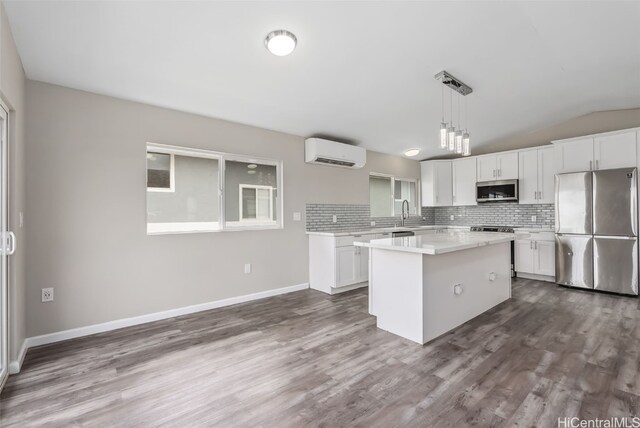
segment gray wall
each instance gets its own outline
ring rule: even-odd
[[[175,176],[175,192],[159,192],[151,191],[147,192],[147,218],[149,223],[178,222],[213,222],[218,221],[219,214],[218,193],[218,161],[214,159],[180,156],[176,155],[174,160]]]
[[[366,168],[354,170],[304,164],[304,138],[233,123],[169,110],[32,81],[27,81],[28,130],[27,147],[29,228],[27,238],[29,244],[27,306],[29,336],[42,334],[308,282],[308,241],[305,231],[305,221],[292,222],[292,212],[305,213],[305,203],[369,204],[369,171],[419,178],[419,162],[369,151]],[[147,142],[179,145],[283,160],[284,170],[284,229],[255,231],[146,236],[146,210],[145,161]],[[41,287],[55,287],[55,302],[40,303]],[[252,274],[243,274],[243,263],[252,263]]]
[[[20,214],[25,212],[27,203],[26,196],[25,133],[25,103],[24,99],[25,77],[21,62],[14,43],[4,6],[0,4],[0,97],[10,110],[9,137],[9,228],[17,235],[17,251],[9,260],[9,357],[11,361],[16,359],[22,346],[26,333],[26,250],[25,235],[26,227],[21,228],[19,222]],[[30,220],[25,216],[25,225]]]

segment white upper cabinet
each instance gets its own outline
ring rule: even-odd
[[[538,182],[538,150],[528,150],[519,152],[519,204],[533,204],[537,203]]]
[[[555,141],[559,173],[632,167],[636,166],[637,147],[635,130],[611,133],[563,141]]]
[[[557,160],[555,155],[555,151],[553,147],[549,147],[545,148],[537,149],[538,165],[538,194],[537,203],[554,203],[555,195],[555,176],[557,172]]]
[[[587,171],[593,168],[593,137],[588,137],[561,143],[556,147],[558,163],[558,172],[562,173],[582,171]]]
[[[452,206],[452,161],[448,160],[437,160],[435,161],[421,161],[422,202],[423,206]]]
[[[518,152],[509,152],[492,155],[485,155],[477,157],[477,182],[500,180],[518,179]]]
[[[636,132],[627,132],[597,136],[594,139],[594,169],[609,169],[631,167],[636,166]]]
[[[477,182],[491,181],[496,180],[496,155],[486,155],[484,156],[480,156],[476,158],[477,162]]]
[[[497,167],[497,178],[500,180],[518,179],[518,152],[510,152],[496,155]]]
[[[519,151],[519,204],[529,204],[554,203],[554,182],[556,171],[556,167],[555,152],[553,147]]]
[[[453,196],[453,205],[477,205],[475,192],[476,184],[476,159],[472,158],[460,158],[452,161]]]

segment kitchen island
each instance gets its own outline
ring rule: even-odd
[[[457,231],[436,234],[373,240],[369,242],[357,242],[353,245],[369,248],[369,312],[377,318],[377,327],[421,344],[426,343],[510,298],[511,294],[511,242],[514,238],[513,234]]]

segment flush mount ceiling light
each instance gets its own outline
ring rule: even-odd
[[[255,164],[249,164],[248,163],[247,168],[252,169],[254,169],[258,166]]]
[[[418,155],[420,151],[419,149],[409,149],[404,152],[405,157],[406,156],[411,157]]]
[[[445,71],[439,72],[434,78],[442,83],[442,119],[440,124],[439,137],[438,139],[440,147],[464,156],[470,156],[470,139],[467,127],[468,118],[467,99],[465,97],[465,129],[463,131],[460,125],[461,121],[460,106],[460,96],[467,96],[473,92],[472,88]],[[444,85],[450,88],[450,121],[447,123],[444,116],[445,109],[444,102]],[[458,104],[458,128],[454,127],[453,110],[453,98],[452,100],[453,91],[457,92]]]
[[[293,52],[297,43],[297,39],[294,34],[286,30],[276,30],[268,34],[265,39],[265,47],[273,54],[277,56],[286,56]]]

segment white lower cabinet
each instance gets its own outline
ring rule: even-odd
[[[356,247],[352,246],[347,246],[345,247],[339,247],[335,249],[336,267],[336,287],[339,287],[352,284],[355,282],[356,276],[356,253],[355,251]],[[359,272],[359,265],[358,270]]]
[[[520,238],[516,237],[515,246],[515,269],[518,275],[524,277],[540,279],[550,281],[555,281],[555,244],[553,232],[542,232],[540,233],[522,234],[527,238]]]
[[[534,273],[534,257],[533,241],[529,240],[515,240],[515,268],[516,272],[530,273]]]
[[[536,273],[541,274],[539,275],[555,276],[555,242],[539,241],[535,241],[535,267]]]
[[[369,274],[369,253],[367,248],[355,246],[354,241],[367,241],[371,239],[386,237],[381,234],[342,236],[338,237],[319,235],[309,235],[309,265],[310,287],[317,290],[332,294],[338,293],[367,285]]]

